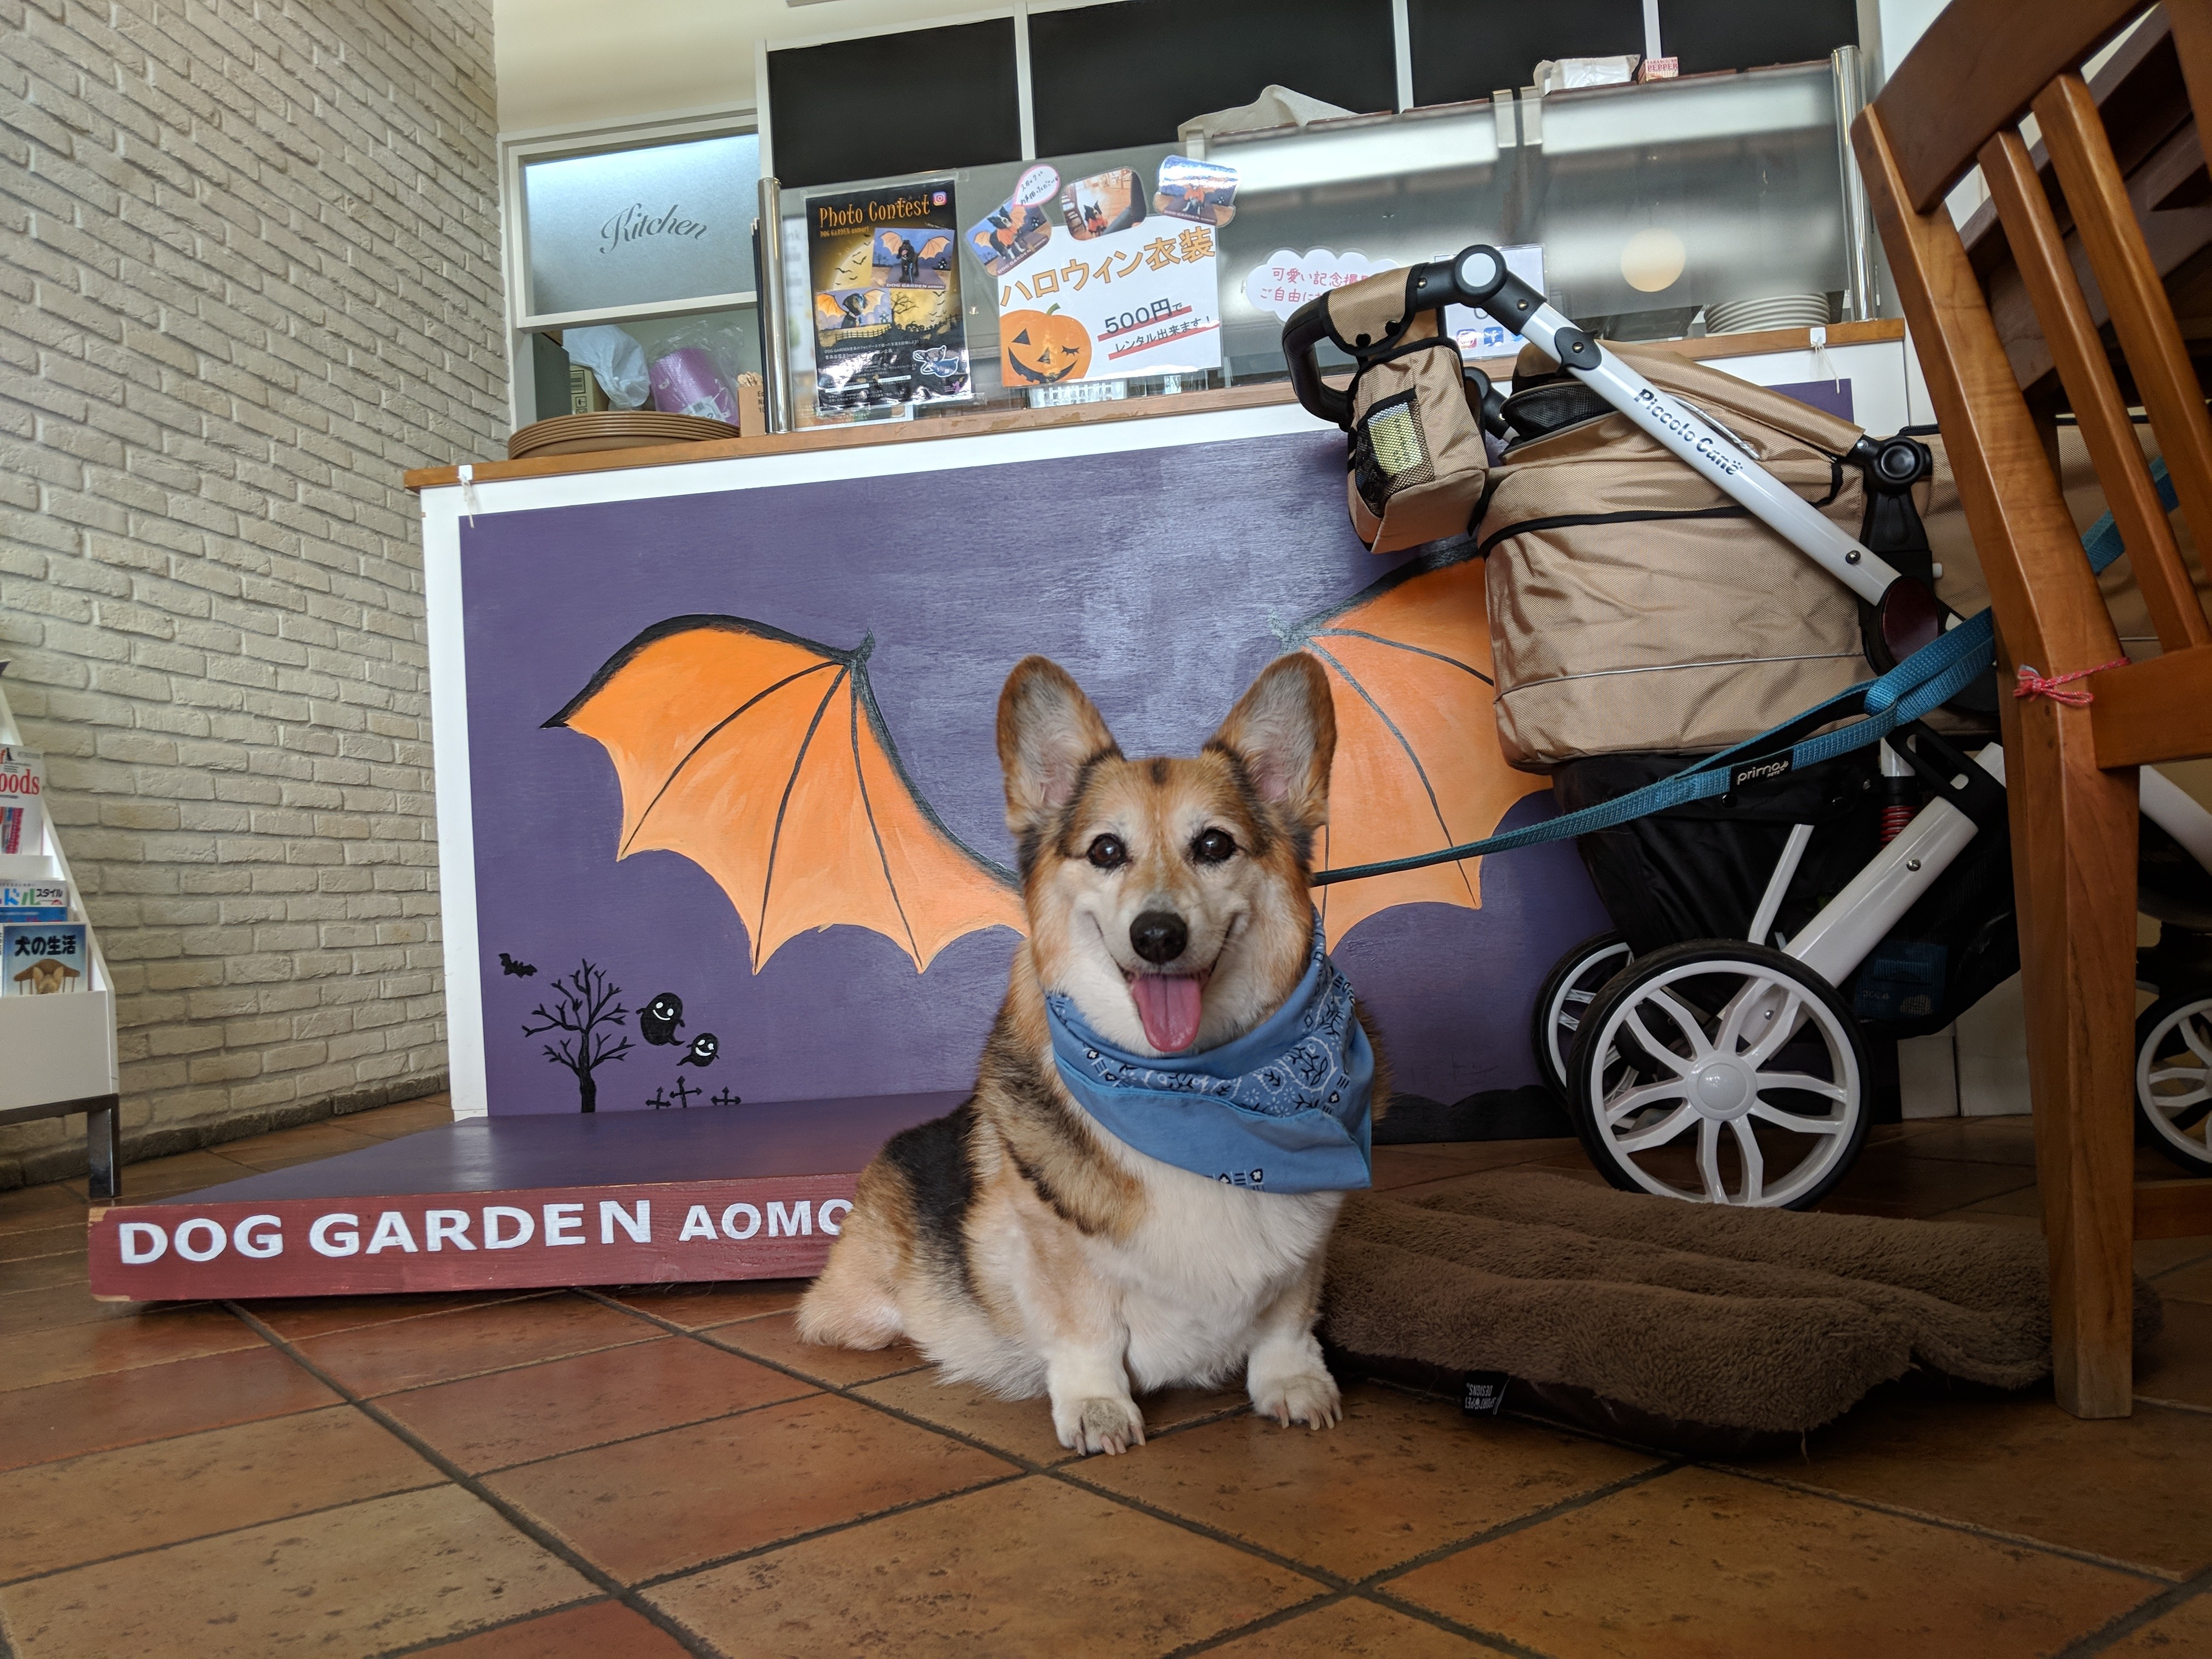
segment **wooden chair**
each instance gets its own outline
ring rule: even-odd
[[[2137,443],[2111,354],[2117,344],[2200,546],[2212,548],[2212,417],[2080,66],[2141,12],[2141,0],[1953,0],[1854,125],[1853,143],[1992,596],[2004,682],[2029,665],[2042,690],[2005,701],[2004,734],[2044,1225],[2051,1254],[2055,1381],[2059,1404],[2079,1417],[2125,1416],[2130,1403],[2133,1238],[2212,1231],[2212,1182],[2134,1183],[2133,1075],[2138,766],[2212,754],[2212,633]],[[1978,163],[2154,623],[2161,654],[2130,666],[2063,501],[2045,438],[2014,376],[1944,198]],[[2212,111],[2212,0],[2170,0],[2166,9],[2194,112]],[[2064,233],[2069,224],[2111,318],[2110,344],[2094,321]],[[2018,124],[2032,111],[2063,199],[2056,204]]]

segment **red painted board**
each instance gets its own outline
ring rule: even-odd
[[[201,1201],[194,1196],[94,1212],[89,1230],[90,1286],[94,1296],[142,1300],[283,1297],[810,1276],[820,1271],[854,1189],[855,1174],[816,1174],[417,1194]]]

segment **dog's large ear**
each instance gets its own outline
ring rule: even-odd
[[[1032,654],[1017,665],[1002,690],[997,717],[997,744],[1005,775],[1009,828],[1026,847],[1030,837],[1043,832],[1073,797],[1086,767],[1101,757],[1119,757],[1118,745],[1097,708],[1066,671],[1047,658]]]
[[[1326,822],[1328,787],[1336,738],[1333,698],[1325,670],[1313,655],[1295,652],[1276,659],[1246,692],[1206,745],[1209,750],[1225,750],[1239,759],[1261,799],[1281,811],[1294,831],[1307,836]]]

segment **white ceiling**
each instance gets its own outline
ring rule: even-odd
[[[753,102],[756,42],[869,31],[887,26],[961,16],[989,5],[986,0],[822,0],[792,7],[781,0],[493,0],[500,128],[506,132],[602,124],[708,106]]]

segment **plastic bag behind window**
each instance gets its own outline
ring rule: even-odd
[[[568,358],[592,369],[612,408],[634,409],[645,404],[650,389],[644,351],[636,340],[618,326],[605,325],[565,330],[561,341]]]

